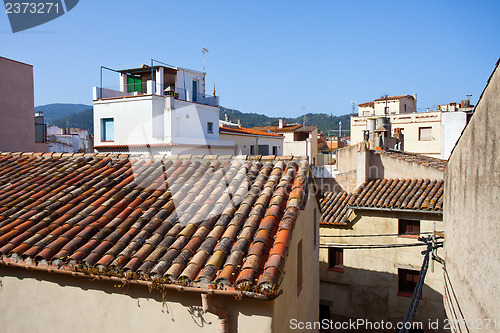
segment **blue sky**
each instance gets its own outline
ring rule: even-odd
[[[6,13],[0,13],[0,55],[34,65],[35,105],[59,102],[91,104],[93,86],[99,85],[99,69],[101,65],[117,68],[135,67],[153,58],[177,66],[202,70],[202,47],[209,48],[206,56],[207,90],[213,89],[214,81],[222,105],[246,112],[253,112],[275,116],[299,116],[306,107],[306,112],[341,115],[352,111],[351,101],[366,102],[387,94],[393,95],[418,93],[417,107],[421,109],[467,98],[465,94],[472,94],[472,102],[477,101],[500,55],[500,1],[290,1],[108,1],[82,0],[76,7],[65,15],[33,29],[12,34]],[[104,86],[118,85],[118,78],[107,73]]]

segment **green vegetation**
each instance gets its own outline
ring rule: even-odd
[[[319,113],[321,114],[315,114],[309,113],[305,115],[306,121],[306,125],[319,125],[319,131],[325,134],[331,129],[339,131],[339,122],[342,122],[342,136],[350,136],[350,115],[333,116],[333,119],[330,115]],[[244,113],[238,110],[230,109],[221,106],[219,116],[221,120],[224,120],[226,114],[230,116],[231,122],[237,122],[240,118],[242,122],[242,126],[246,127],[269,126],[274,126],[278,125],[279,117],[269,117],[265,115],[253,113]],[[303,124],[304,122],[304,115],[296,118],[284,118],[286,124],[296,123]]]
[[[63,118],[59,119],[55,121],[49,122],[49,125],[56,125],[60,127],[69,128],[78,128],[88,130],[89,134],[93,134],[93,111],[92,106],[91,108],[80,112],[69,115]]]
[[[60,103],[40,106],[35,107],[35,110],[44,112],[44,116],[49,125],[56,125],[61,127],[86,129],[93,135],[93,110],[91,105],[75,104],[58,104]],[[225,115],[228,114],[232,122],[236,122],[240,118],[244,127],[250,127],[278,125],[278,117],[269,117],[265,115],[254,113],[244,113],[238,110],[226,108],[221,105],[219,115],[221,120],[225,120]],[[332,116],[325,114],[314,114],[310,113],[306,115],[306,125],[319,125],[319,131],[325,134],[332,128],[338,131],[339,122],[342,122],[342,136],[349,136],[350,122],[350,115]],[[285,118],[285,124],[297,123],[304,124],[304,116],[294,118]]]
[[[79,112],[86,111],[84,110],[92,109],[91,105],[78,104],[60,103],[51,104],[38,106],[35,107],[35,111],[42,111],[46,120],[48,120],[49,124],[52,124],[52,122]]]

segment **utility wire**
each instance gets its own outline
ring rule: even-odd
[[[340,238],[344,237],[348,238],[355,237],[377,237],[396,236],[418,235],[422,235],[433,234],[433,232],[419,232],[421,233],[417,233],[391,234],[383,234],[363,235],[322,235],[319,237],[329,237]],[[444,232],[442,231],[435,231],[438,232]]]
[[[458,325],[456,325],[459,329],[459,331],[461,331],[460,324],[460,322],[463,322],[465,326],[466,331],[469,332],[469,329],[467,325],[467,321],[465,320],[464,315],[461,308],[451,282],[451,280],[449,276],[445,264],[444,269],[445,288],[451,290],[451,294],[448,290],[448,295],[453,297],[456,303],[461,316],[462,320],[458,321],[458,320],[454,322]],[[450,304],[454,314],[456,320],[457,319],[458,319],[455,312],[452,299],[450,299]],[[446,295],[446,289],[445,290],[445,297]]]
[[[333,247],[343,249],[375,249],[396,248],[411,247],[420,246],[424,246],[427,244],[425,243],[411,243],[409,244],[320,244],[319,248],[328,248]],[[436,244],[442,245],[444,243],[440,242]]]
[[[436,242],[434,236],[429,236],[426,238],[420,237],[419,241],[423,242],[427,245],[427,249],[424,251],[422,251],[424,258],[417,282],[413,292],[412,298],[406,314],[404,318],[402,327],[399,333],[408,333],[412,325],[407,325],[407,323],[412,323],[416,313],[422,293],[423,286],[425,279],[426,274],[428,269],[429,263],[430,254],[439,247],[443,247],[443,242]]]

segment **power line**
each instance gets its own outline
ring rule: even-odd
[[[322,244],[321,243],[320,248],[328,248],[333,247],[341,249],[373,249],[396,248],[401,248],[408,247],[423,246],[427,244],[425,243],[421,243],[399,244],[345,244],[331,244],[325,243],[327,244]],[[436,244],[441,245],[444,244],[441,242]]]
[[[424,258],[417,282],[415,286],[411,300],[406,314],[404,318],[402,327],[399,333],[408,333],[416,313],[422,293],[423,286],[428,268],[430,255],[436,249],[443,246],[443,242],[436,242],[436,237],[433,235],[426,238],[420,237],[419,241],[423,242],[427,245],[427,249],[424,251],[422,251]],[[408,322],[411,325],[407,325]]]
[[[435,232],[422,232],[418,233],[414,233],[394,234],[383,234],[363,235],[323,235],[320,237],[333,237],[340,238],[347,237],[345,238],[358,237],[381,237],[392,236],[396,236],[419,235],[433,234]],[[438,232],[445,232],[443,231],[435,231]]]

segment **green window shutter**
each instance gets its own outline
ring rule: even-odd
[[[127,76],[127,92],[141,92],[141,79],[136,77],[131,76]]]

